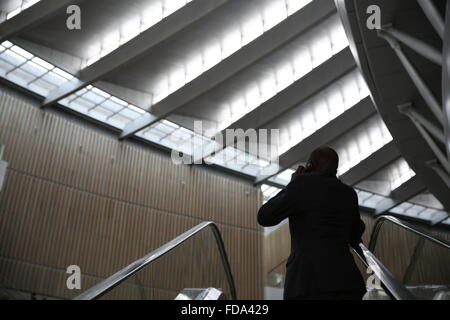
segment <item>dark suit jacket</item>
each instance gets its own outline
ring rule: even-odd
[[[287,187],[261,207],[258,213],[258,222],[263,226],[275,226],[288,217],[291,236],[291,253],[286,264],[287,270],[285,282],[285,299],[305,298],[319,296],[324,293],[347,292],[365,292],[365,284],[349,249],[349,245],[357,248],[365,228],[359,214],[357,195],[354,189],[344,184],[336,178],[335,171],[326,170],[319,173],[305,173],[294,177]]]

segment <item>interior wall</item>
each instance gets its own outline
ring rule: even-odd
[[[56,298],[71,298],[128,264],[157,248],[179,234],[202,222],[211,220],[217,222],[222,233],[235,279],[239,299],[262,299],[263,289],[262,256],[262,232],[255,219],[261,198],[260,192],[250,183],[197,166],[174,165],[168,155],[155,152],[148,146],[118,140],[117,136],[97,130],[79,120],[65,117],[60,114],[40,109],[38,102],[22,94],[2,86],[0,90],[0,143],[6,146],[4,158],[9,164],[4,188],[0,195],[0,285]],[[66,286],[67,275],[66,268],[70,265],[79,265],[82,275],[82,290],[68,290]],[[162,278],[174,275],[162,274]]]

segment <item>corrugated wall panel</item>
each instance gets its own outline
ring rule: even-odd
[[[66,289],[66,267],[72,264],[80,265],[83,275],[83,289],[88,287],[204,220],[216,221],[222,231],[237,285],[239,297],[247,299],[262,298],[261,229],[257,226],[256,217],[260,197],[259,191],[250,184],[193,166],[175,166],[169,157],[154,152],[149,148],[123,142],[71,120],[37,108],[35,103],[8,89],[0,88],[0,143],[6,146],[4,158],[9,164],[5,186],[0,196],[0,273],[4,282],[20,290],[56,297],[71,297],[77,294]],[[168,296],[164,290],[149,289],[150,295]],[[176,264],[167,264],[160,268],[168,272],[177,270]],[[209,267],[219,272],[221,267],[213,262]],[[123,294],[133,296],[133,289],[124,290]],[[205,248],[212,255],[212,248]]]

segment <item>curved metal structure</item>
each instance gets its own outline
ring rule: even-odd
[[[221,234],[217,226],[214,222],[203,222],[175,238],[169,242],[119,271],[96,285],[87,290],[75,298],[74,300],[94,300],[99,298],[107,293],[130,277],[134,275],[139,271],[177,247],[203,230],[209,227],[213,234],[219,251],[230,289],[231,299],[236,300],[237,296],[235,284],[226,252]]]
[[[392,135],[397,146],[402,155],[424,185],[443,205],[448,210],[450,206],[450,168],[448,154],[449,138],[448,97],[448,42],[443,32],[448,32],[449,23],[444,23],[444,16],[449,10],[445,1],[419,0],[415,1],[393,0],[335,0],[340,15],[349,40],[352,52],[371,92],[371,96],[378,111]],[[380,20],[378,26],[368,26],[367,22],[373,12],[367,9],[376,7],[378,11]]]
[[[387,222],[392,223],[408,231],[417,235],[423,239],[428,240],[446,249],[450,250],[450,243],[444,241],[436,238],[424,232],[419,230],[413,225],[391,216],[381,216],[376,221],[370,237],[369,246],[368,250],[362,243],[360,245],[362,252],[354,250],[356,254],[363,263],[373,271],[382,284],[387,294],[392,298],[398,300],[414,300],[418,298],[411,292],[411,287],[408,287],[400,281],[395,278],[392,274],[378,259],[374,254],[375,249],[377,242],[379,233],[383,225]]]

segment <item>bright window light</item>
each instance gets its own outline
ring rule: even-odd
[[[147,8],[142,12],[141,21],[142,21],[141,32],[149,28],[157,23],[163,19],[163,11],[162,2],[158,1],[151,3],[148,8]]]
[[[180,128],[181,127],[176,124],[170,121],[166,120],[162,120],[162,123],[168,126],[176,129]]]
[[[262,18],[264,22],[264,30],[267,31],[277,25],[281,22],[288,17],[286,1],[272,1],[267,7],[263,8],[263,13]],[[300,9],[302,8],[298,8],[298,10]]]
[[[222,38],[221,44],[222,56],[225,57],[229,56],[240,49],[241,47],[241,33],[239,29],[235,29],[235,30],[228,33]]]
[[[164,17],[166,17],[178,10],[186,4],[187,4],[187,1],[185,0],[168,0],[164,2]]]
[[[346,134],[333,143],[333,146],[340,156],[340,166],[338,172],[341,175],[378,150],[385,145],[392,141],[392,137],[390,134],[381,118],[377,115],[368,119]],[[369,137],[373,131],[378,131],[381,139],[381,143],[377,142],[376,146],[371,145],[373,144],[361,144],[368,139],[362,139],[361,136]]]
[[[242,25],[241,29],[242,37],[242,41],[241,45],[244,46],[255,39],[262,35],[264,32],[264,27],[263,20],[259,17],[258,16],[244,22]]]
[[[120,33],[120,41],[119,39],[120,44],[126,43],[127,42],[138,35],[141,31],[140,29],[141,25],[141,21],[139,17],[135,18],[128,21],[122,26]]]
[[[344,94],[343,87],[354,87],[358,88],[359,85],[365,85],[365,83],[360,81],[361,74],[356,70],[341,78],[320,92],[289,112],[282,118],[283,124],[274,123],[274,126],[281,128],[280,134],[285,138],[281,139],[280,152],[282,154],[325,125],[367,97],[359,94],[360,90],[356,89],[356,99],[344,100]],[[376,128],[374,130],[382,139],[383,133]]]
[[[289,15],[291,15],[296,12],[300,9],[304,7],[312,1],[313,0],[286,0],[288,16]]]
[[[9,48],[13,46],[13,44],[9,41],[4,41],[2,44],[2,46],[6,47],[4,48]]]
[[[54,67],[53,65],[45,61],[40,58],[36,57],[32,58],[34,59],[31,59],[33,62],[49,70],[53,69]]]
[[[170,73],[170,83],[169,81],[170,89],[171,91],[175,91],[184,85],[186,81],[186,77],[185,70],[183,69],[178,68],[176,69]]]
[[[97,53],[93,54],[93,56],[87,59],[87,65],[89,66],[116,49],[120,46],[126,43],[154,25],[158,23],[166,17],[182,8],[191,1],[185,0],[160,0],[151,2],[147,8],[142,9],[140,16],[134,18],[129,20],[117,30],[110,34],[101,41],[101,47]]]
[[[203,51],[203,58],[202,56],[203,62],[203,71],[207,71],[222,60],[222,55],[220,43],[215,43],[214,45],[210,46]]]
[[[312,58],[312,63],[314,68],[315,68],[323,63],[333,56],[331,39],[330,38],[325,30],[319,31],[319,35],[315,35],[312,40],[310,46]]]
[[[46,96],[51,91],[55,89],[63,83],[73,77],[68,73],[37,57],[20,47],[12,44],[11,42],[6,41],[1,44],[4,50],[0,52],[0,68],[5,70],[2,76],[8,80],[28,89],[42,96]],[[6,69],[1,66],[11,66]]]
[[[17,15],[22,11],[21,8],[18,8],[8,13],[6,17],[7,20],[12,18]]]
[[[194,57],[190,59],[186,66],[185,70],[186,74],[186,80],[185,78],[186,83],[191,81],[197,77],[202,73],[203,67],[202,55],[200,54],[199,54]]]
[[[20,6],[11,11],[6,14],[6,20],[10,19],[17,15],[24,10],[39,2],[41,0],[22,0]]]
[[[251,110],[255,108],[261,104],[261,94],[258,86],[253,86],[247,90],[246,91],[245,100],[246,108],[251,109]]]
[[[107,93],[102,90],[99,89],[94,87],[92,90],[92,91],[101,96],[105,98],[109,98],[110,96],[111,95]]]
[[[12,48],[11,46],[11,50],[20,55],[26,59],[30,59],[34,56],[33,55],[25,50],[24,50],[17,46],[13,46]]]
[[[56,67],[52,70],[52,71],[56,74],[62,77],[67,80],[70,80],[74,78],[72,75]]]
[[[186,75],[186,84],[196,78],[222,61],[241,48],[257,38],[287,18],[287,0],[273,0],[264,2],[266,5],[261,8],[259,12],[255,12],[252,17],[246,16],[244,21],[240,21],[238,28],[231,28],[222,34],[217,40],[206,47],[200,48],[202,55],[201,69],[199,65],[198,61],[192,62],[191,59],[198,59],[195,57],[190,57],[185,63]],[[165,93],[155,89],[156,94],[159,98],[153,100],[153,105],[174,92],[167,84],[169,90]],[[292,8],[291,15],[304,7],[311,1],[300,1],[301,5]],[[284,79],[279,81],[278,89],[281,90],[287,86],[289,81]],[[160,81],[170,81],[167,78]],[[338,22],[340,20],[336,17]]]
[[[23,10],[24,10],[30,7],[40,1],[41,0],[28,0],[30,1],[26,1],[23,5],[22,11]]]
[[[277,66],[273,68],[272,74],[268,73],[262,74],[260,79],[257,79],[261,88],[260,93],[261,96],[260,105],[273,97],[279,92],[285,89],[291,85],[301,77],[312,71],[316,67],[333,56],[331,49],[331,32],[335,29],[343,29],[338,15],[326,19],[323,23],[302,36],[305,40],[303,44],[299,47],[285,60],[280,62]],[[348,100],[344,103],[348,108],[354,105],[361,100],[361,90],[359,86],[362,85],[359,78],[351,82],[344,82],[341,89],[345,94],[343,99]],[[218,130],[222,130],[241,117],[255,109],[258,105],[237,108],[233,108],[232,117],[224,119],[218,126]],[[305,130],[310,133],[315,131],[315,119],[305,125]],[[227,104],[233,107],[233,102]]]
[[[390,185],[391,187],[391,191],[396,189],[416,175],[415,172],[411,169],[405,159],[401,158],[383,169],[383,171],[386,171],[389,178]]]

